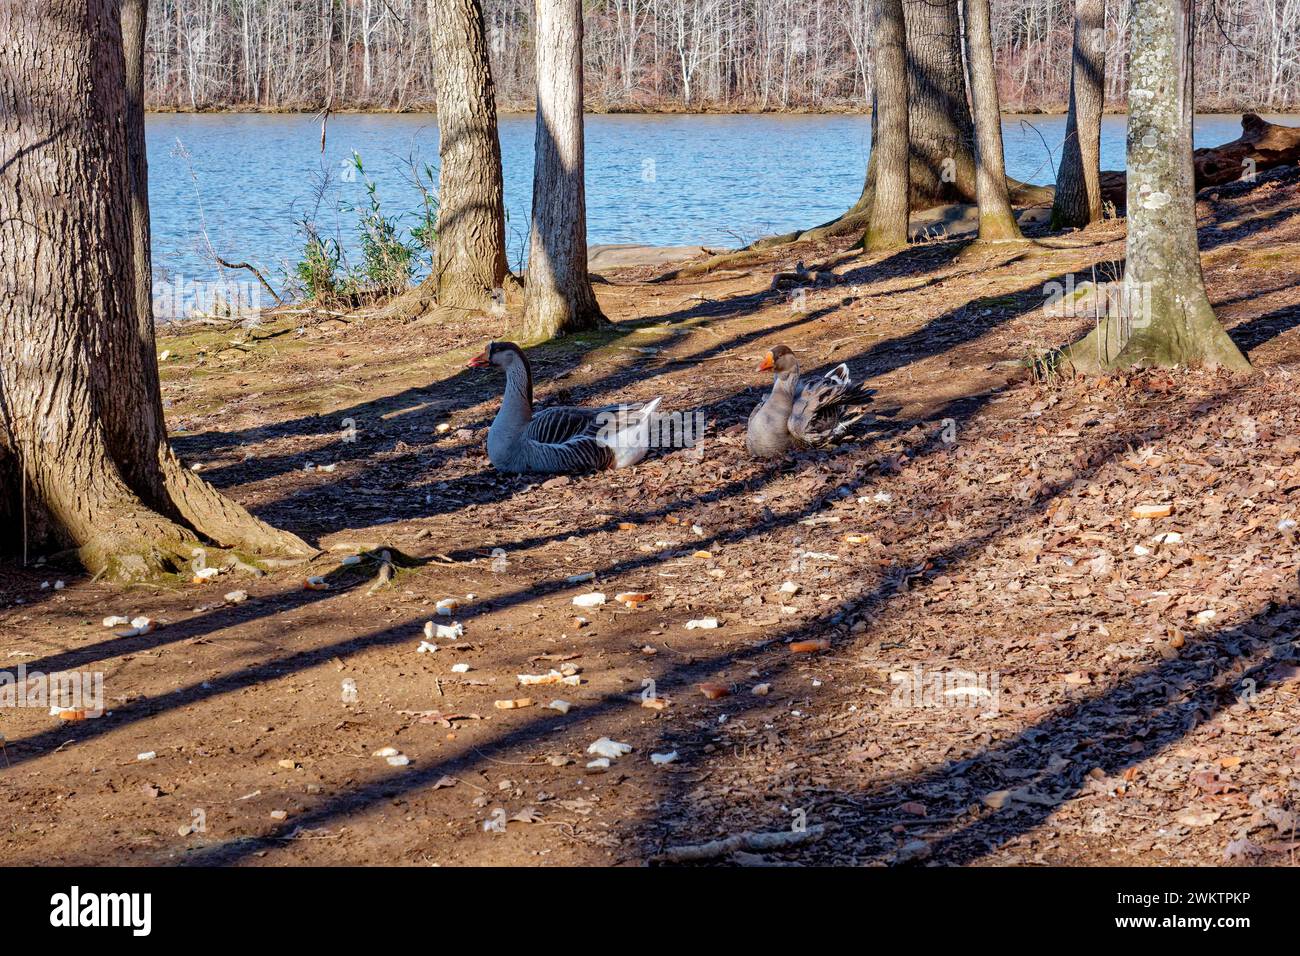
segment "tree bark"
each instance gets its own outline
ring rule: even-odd
[[[494,89],[482,9],[479,0],[427,0],[437,87],[440,165],[436,255],[431,281],[433,294],[439,305],[473,309],[489,307],[508,275],[501,158]]]
[[[591,286],[587,266],[584,164],[582,22],[581,0],[536,0],[536,135],[530,248],[525,291],[525,316],[522,334],[528,342],[597,327],[605,321]]]
[[[866,232],[865,244],[869,251],[907,246],[909,237],[910,180],[909,169],[909,114],[906,41],[902,0],[873,0],[871,7],[875,73],[871,162],[875,163],[876,177],[870,220]]]
[[[976,195],[973,122],[966,95],[965,78],[963,74],[958,0],[902,0],[907,62],[909,130],[909,198],[911,210],[921,210],[953,202],[975,203]],[[862,193],[853,207],[837,220],[802,235],[798,238],[822,238],[857,231],[868,226],[878,174],[874,150],[869,160]]]
[[[1105,0],[1076,0],[1069,107],[1062,157],[1057,176],[1051,223],[1052,228],[1081,227],[1102,219],[1103,211],[1099,161],[1099,148],[1105,72]]]
[[[1090,372],[1114,367],[1159,366],[1223,367],[1245,371],[1251,366],[1216,319],[1204,288],[1197,244],[1192,146],[1193,92],[1192,69],[1194,26],[1191,0],[1132,0],[1132,19],[1127,140],[1128,223],[1123,315],[1105,317],[1093,332],[1067,350],[1064,356],[1077,371]]]
[[[201,542],[195,528],[226,545],[307,556],[313,550],[295,536],[270,528],[181,468],[166,444],[151,322],[146,322],[139,301],[150,302],[147,260],[148,224],[141,109],[142,72],[133,73],[134,93],[128,90],[126,66],[138,65],[144,6],[104,0],[45,0],[40,4],[0,3],[0,34],[7,38],[0,67],[0,313],[0,444],[22,473],[17,486],[0,489],[24,502],[18,509],[37,546],[76,547],[88,570],[132,579],[180,567]],[[182,524],[187,512],[204,510],[205,499],[219,500],[226,522]],[[136,49],[129,55],[123,45],[122,26],[127,25]]]
[[[989,242],[1019,241],[1023,239],[1011,205],[1006,179],[1000,109],[993,55],[989,0],[965,0],[966,45],[972,107],[976,136],[976,190],[979,209],[979,240]]]
[[[952,202],[976,202],[975,137],[962,66],[962,47],[958,0],[903,0],[907,37],[909,93],[912,209],[919,209]]]

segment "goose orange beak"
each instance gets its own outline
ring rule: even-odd
[[[760,371],[772,370],[774,367],[773,356],[771,352],[765,354],[759,367]]]
[[[490,365],[486,349],[482,352],[474,357],[467,363],[467,367],[473,367],[478,368]]]

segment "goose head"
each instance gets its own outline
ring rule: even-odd
[[[469,367],[481,367],[496,366],[508,371],[513,364],[518,363],[527,366],[527,361],[521,349],[515,343],[492,341],[482,352],[475,356],[467,363]]]
[[[798,372],[798,361],[792,350],[783,345],[777,345],[765,355],[759,367],[759,371],[775,371],[777,375],[784,375]]]
[[[496,367],[505,372],[508,383],[516,381],[524,387],[529,407],[532,403],[532,379],[530,363],[519,346],[511,342],[493,341],[479,354],[474,357],[467,363],[469,367],[479,368]]]

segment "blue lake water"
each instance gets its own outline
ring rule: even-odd
[[[437,121],[432,115],[342,114],[330,118],[325,151],[320,150],[320,121],[309,115],[151,114],[147,122],[155,272],[159,278],[209,281],[221,277],[207,252],[207,242],[224,258],[258,263],[278,285],[301,253],[303,239],[294,222],[308,216],[355,257],[356,215],[345,206],[365,203],[363,184],[349,169],[352,151],[359,153],[387,214],[405,214],[404,225],[414,225],[420,199],[407,162],[437,165]],[[764,235],[821,223],[842,212],[858,197],[871,141],[869,116],[702,116],[602,115],[586,119],[589,242],[737,246]],[[503,116],[500,122],[511,263],[523,260],[531,195],[534,126],[531,115]],[[1065,117],[1006,117],[1004,127],[1008,174],[1033,183],[1051,183],[1064,134]],[[1217,145],[1240,135],[1238,116],[1201,116],[1196,121],[1196,145]],[[1102,168],[1124,168],[1125,117],[1103,118]]]

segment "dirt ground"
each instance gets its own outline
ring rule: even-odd
[[[66,568],[0,566],[0,670],[102,672],[108,714],[70,723],[36,707],[0,709],[0,846],[7,864],[646,864],[681,846],[750,833],[782,834],[778,850],[752,846],[718,859],[747,864],[1294,864],[1300,763],[1296,497],[1300,487],[1300,171],[1290,168],[1201,197],[1203,263],[1216,310],[1258,369],[1250,379],[1175,371],[1085,381],[1033,380],[1029,359],[1084,332],[1091,309],[1048,309],[1056,287],[1109,276],[1123,255],[1123,223],[1107,222],[1043,248],[979,249],[938,241],[887,256],[858,254],[842,245],[790,247],[701,277],[658,280],[664,267],[610,273],[597,288],[613,329],[531,350],[539,402],[603,403],[662,395],[664,409],[703,413],[710,428],[701,449],[661,451],[631,470],[553,481],[496,474],[483,443],[503,385],[497,372],[464,367],[489,338],[507,336],[510,316],[469,315],[405,324],[359,315],[290,312],[256,328],[196,326],[162,335],[164,395],[178,453],[221,489],[323,548],[310,565],[123,590]],[[756,369],[763,351],[780,342],[795,348],[806,372],[844,361],[877,390],[876,411],[842,447],[765,464],[746,457],[742,423],[770,379]],[[388,587],[374,589],[375,563],[346,557],[379,546],[411,556]],[[153,632],[126,637],[100,623],[107,614],[155,618]],[[575,669],[579,683],[520,687],[516,675]],[[587,767],[602,736],[632,746],[606,769]],[[421,654],[426,622],[463,624],[464,632]],[[802,261],[820,280],[773,290],[773,276]],[[575,608],[572,598],[596,590],[610,598],[601,608]],[[1134,518],[1141,504],[1171,505],[1169,517]],[[389,746],[410,760],[398,767],[373,754]],[[613,600],[622,591],[650,595],[633,609]],[[436,601],[460,598],[453,616],[435,615]],[[534,706],[499,710],[495,702],[527,697]]]

